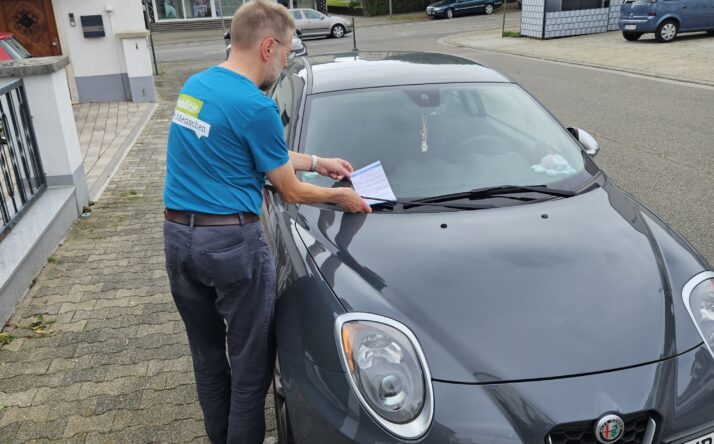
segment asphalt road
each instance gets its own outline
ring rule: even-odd
[[[492,15],[357,28],[357,43],[360,50],[414,50],[446,52],[461,55],[492,66],[514,79],[541,101],[563,124],[582,128],[594,135],[601,145],[601,151],[596,160],[613,181],[641,200],[687,238],[714,265],[714,155],[714,88],[661,80],[617,72],[443,45],[437,40],[448,35],[476,29],[500,28],[502,17],[497,13]],[[174,45],[164,45],[156,49],[158,61],[197,59],[221,61],[223,54],[221,41]],[[310,55],[352,50],[352,39],[349,35],[342,39],[305,40]],[[508,27],[517,26],[517,14],[508,15]]]

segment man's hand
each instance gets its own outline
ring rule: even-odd
[[[343,193],[340,197],[339,204],[344,211],[352,213],[369,213],[373,212],[369,204],[364,200],[351,188],[344,187],[337,189],[342,191]]]
[[[353,169],[349,162],[339,158],[318,158],[317,166],[316,170],[320,175],[332,178],[334,180],[340,180],[345,177],[349,177]]]

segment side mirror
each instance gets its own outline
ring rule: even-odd
[[[322,15],[321,14],[320,20],[325,20],[326,18],[326,16]]]
[[[591,157],[595,157],[598,153],[600,149],[599,145],[594,137],[584,130],[577,128],[570,128],[569,126],[568,130],[581,144],[584,148],[586,153]]]
[[[231,36],[230,32],[225,32],[223,38],[224,36],[224,40],[230,40]]]
[[[295,31],[297,36],[300,37],[302,36],[302,32],[301,30],[296,28],[296,30]]]

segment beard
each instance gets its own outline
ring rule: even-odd
[[[265,92],[271,89],[274,85],[278,79],[282,70],[281,66],[279,61],[275,60],[271,64],[265,77],[263,81],[259,87],[260,90]]]

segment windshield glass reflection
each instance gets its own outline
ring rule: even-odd
[[[584,154],[564,129],[518,86],[510,84],[458,84],[454,85],[421,85],[366,89],[315,95],[309,99],[302,146],[304,152],[321,156],[338,156],[350,161],[356,169],[380,159],[397,198],[425,197],[505,184],[516,185],[552,184],[576,177],[578,185],[591,176],[579,178],[579,173],[584,172]],[[304,180],[330,186],[331,180],[308,173],[303,175]]]

